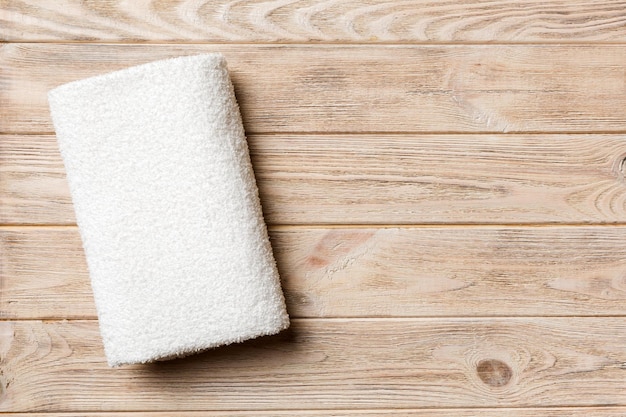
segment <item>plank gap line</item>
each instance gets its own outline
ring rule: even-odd
[[[338,323],[361,322],[370,322],[374,323],[387,322],[403,322],[422,321],[426,322],[439,321],[457,321],[468,322],[497,320],[510,321],[534,319],[566,320],[577,319],[592,319],[613,318],[617,319],[626,318],[626,314],[590,315],[553,315],[544,314],[540,315],[527,315],[511,316],[507,315],[479,316],[393,316],[386,317],[376,316],[369,317],[357,316],[303,317],[304,316],[291,317],[291,322],[334,322]],[[2,317],[0,322],[34,322],[53,323],[57,322],[88,323],[98,322],[98,317],[86,318],[74,318],[52,317],[34,318],[20,317],[12,318]]]
[[[626,222],[610,223],[561,223],[556,222],[552,223],[426,223],[406,224],[402,223],[394,224],[352,224],[348,223],[342,224],[333,223],[291,224],[267,224],[268,229],[279,231],[310,229],[387,229],[450,228],[574,228],[579,227],[583,228],[592,227],[601,228],[622,227],[626,227]],[[79,228],[76,224],[0,224],[0,230],[10,231],[15,230],[49,229],[70,230]]]
[[[396,40],[390,41],[320,41],[316,40],[304,41],[263,41],[259,42],[243,41],[220,41],[214,40],[202,41],[192,40],[188,41],[178,40],[169,41],[133,40],[118,41],[110,40],[73,40],[69,39],[57,40],[39,40],[15,39],[10,41],[1,41],[0,44],[81,44],[92,45],[96,44],[105,45],[131,45],[135,46],[148,45],[226,45],[249,46],[280,46],[284,45],[313,47],[318,46],[344,46],[348,47],[355,46],[363,47],[372,46],[449,46],[556,46],[564,45],[569,46],[585,46],[606,45],[619,46],[626,45],[625,41],[570,41],[566,40],[548,41],[434,41],[400,41]]]
[[[397,131],[392,131],[252,131],[245,133],[249,136],[253,135],[258,136],[283,136],[287,135],[300,136],[352,136],[356,135],[363,136],[389,136],[410,135],[431,136],[435,137],[440,136],[454,135],[463,136],[490,136],[497,135],[514,137],[517,136],[556,136],[563,135],[580,136],[603,135],[622,135],[626,134],[626,130],[598,130],[576,131],[511,131],[504,132],[494,131],[425,131],[421,130],[409,131]],[[52,136],[56,134],[54,131],[41,131],[37,132],[29,131],[0,131],[0,136]]]

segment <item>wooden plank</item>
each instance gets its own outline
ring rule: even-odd
[[[269,2],[259,0],[196,2],[184,2],[179,0],[130,2],[120,0],[101,2],[38,0],[6,0],[0,12],[0,39],[8,41],[94,41],[126,41],[297,42],[447,42],[462,41],[485,42],[588,41],[626,41],[626,2],[618,0],[598,1],[584,0],[529,0],[519,2],[476,0],[431,2],[427,0],[400,0],[372,1],[362,0],[317,2],[313,0]]]
[[[14,136],[0,135],[0,223],[26,224],[31,223],[75,224],[75,219],[64,168],[56,141],[54,136]]]
[[[248,139],[266,220],[269,224],[315,224],[508,223],[572,222],[601,223],[626,221],[626,190],[625,183],[626,135],[361,135],[281,135],[251,135]],[[74,224],[75,220],[62,163],[54,137],[47,135],[0,135],[0,222],[4,224]]]
[[[80,238],[77,230],[53,230],[37,232],[36,230],[22,228],[14,231],[0,230],[0,318],[12,317],[17,318],[22,315],[40,318],[50,318],[95,317],[95,308]],[[65,261],[57,263],[54,259],[46,258],[57,252]],[[61,239],[55,242],[48,239]]]
[[[46,91],[62,83],[161,58],[214,51],[223,52],[228,60],[248,133],[272,132],[626,132],[625,45],[538,45],[496,46],[492,45],[436,46],[264,45],[190,45],[4,44],[0,50],[0,133],[43,133],[52,131],[46,99]]]
[[[181,360],[112,369],[105,364],[96,322],[0,322],[0,331],[5,335],[1,362],[4,393],[0,401],[0,411],[97,411],[101,410],[154,411],[164,408],[171,410],[228,410],[287,409],[460,407],[580,406],[625,405],[624,381],[626,377],[626,317],[614,318],[459,319],[361,320],[294,320],[291,330],[276,336],[215,350]]]
[[[535,408],[480,408],[462,409],[458,408],[446,409],[427,408],[423,409],[404,409],[348,410],[274,410],[270,411],[254,410],[254,416],[302,416],[339,417],[343,416],[368,417],[396,416],[403,417],[500,417],[504,414],[509,417],[560,417],[564,416],[575,417],[623,417],[626,413],[626,407],[598,407],[557,407]],[[122,412],[91,412],[39,413],[35,412],[23,413],[3,413],[3,417],[168,417],[172,416],[172,411]],[[186,417],[246,417],[250,416],[249,412],[243,411],[177,411],[175,416]]]
[[[295,317],[518,316],[598,316],[626,314],[626,227],[546,227],[532,228],[486,227],[459,228],[441,227],[390,229],[315,229],[281,227],[270,231],[290,314]],[[0,293],[0,317],[17,319],[52,318],[96,318],[86,266],[77,230],[73,228],[4,228],[0,233],[0,262],[3,266]]]

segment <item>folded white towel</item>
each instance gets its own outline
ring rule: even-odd
[[[63,158],[88,265],[107,359],[111,366],[182,356],[205,349],[278,332],[290,325],[261,209],[240,116],[224,58],[217,53],[159,61],[63,85],[49,92],[49,102],[59,145]]]

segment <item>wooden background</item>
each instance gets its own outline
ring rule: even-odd
[[[610,0],[442,0],[276,0],[156,1],[0,0],[0,411],[52,417],[87,415],[103,417],[289,415],[360,416],[625,416],[626,407],[626,1]],[[84,258],[46,101],[46,91],[62,83],[157,59],[218,50],[226,55],[241,108],[262,200],[294,325],[280,334],[170,362],[110,369],[105,364]]]

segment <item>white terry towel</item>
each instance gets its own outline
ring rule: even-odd
[[[264,221],[240,116],[224,58],[219,53],[163,60],[63,85],[50,91],[48,98],[86,256],[108,364],[114,366],[182,356],[212,347],[279,332],[290,324]]]

